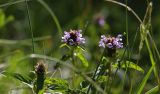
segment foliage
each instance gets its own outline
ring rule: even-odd
[[[157,10],[159,9],[158,0],[139,0],[141,1],[131,0],[118,1],[110,0],[68,0],[70,1],[62,0],[0,0],[0,79],[0,87],[0,92],[3,94],[78,94],[144,94],[142,93],[151,94],[159,94],[160,81],[159,76],[159,65],[160,59],[159,46],[160,22],[159,18],[160,16]]]

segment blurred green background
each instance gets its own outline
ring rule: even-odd
[[[59,48],[61,44],[61,37],[59,33],[56,25],[50,13],[46,10],[44,6],[36,0],[28,0],[29,16],[26,4],[23,0],[0,0],[0,72],[5,70],[11,72],[16,72],[26,74],[33,69],[33,63],[31,59],[26,59],[20,62],[17,61],[32,53],[41,54],[54,57],[56,58],[60,58],[64,51]],[[126,31],[126,26],[128,25],[129,46],[129,50],[131,54],[131,61],[136,62],[139,60],[139,65],[147,72],[149,68],[150,64],[149,55],[145,46],[142,50],[140,56],[138,54],[138,49],[140,41],[139,26],[140,24],[136,18],[129,11],[126,15],[126,9],[118,5],[108,2],[104,0],[43,0],[50,8],[56,16],[60,24],[62,31],[68,31],[71,29],[83,29],[83,35],[86,39],[86,43],[84,46],[87,51],[86,57],[91,65],[87,70],[94,70],[96,63],[99,59],[102,52],[102,50],[99,50],[98,43],[102,34],[108,34],[116,36],[118,34],[124,34]],[[151,33],[157,45],[158,49],[160,49],[160,11],[160,0],[126,0],[128,5],[139,15],[142,20],[144,17],[148,3],[151,1],[153,2],[152,23],[152,29]],[[20,92],[21,88],[21,83],[11,78],[5,77],[2,74],[0,77],[0,94],[8,94],[10,92],[14,94],[18,94],[16,91]],[[133,81],[132,82],[133,90],[137,88],[137,84],[141,81],[145,74],[135,71],[131,70],[128,73],[129,80]],[[145,87],[144,91],[146,91],[154,86],[156,82],[153,76],[151,76]],[[118,83],[121,83],[122,79],[117,79],[117,87],[113,88],[113,91],[118,94],[120,92],[120,87]],[[34,43],[34,50],[33,52],[32,37],[32,33],[29,31],[33,31]],[[128,88],[130,88],[130,85],[126,84],[126,87],[124,91],[128,92]],[[104,21],[103,25],[98,24],[100,19]],[[27,90],[26,89],[25,94],[29,94],[32,92]],[[116,0],[125,4],[125,0]],[[125,48],[119,51],[121,56]],[[133,41],[136,34],[137,33],[136,41],[134,42]],[[127,15],[128,21],[127,19],[128,24],[126,24],[126,17]],[[28,15],[30,18],[30,25],[29,22]],[[128,59],[127,55],[124,59]],[[15,2],[17,4],[11,4]],[[133,51],[131,50],[133,46]]]

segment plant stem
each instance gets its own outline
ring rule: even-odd
[[[95,77],[98,71],[99,66],[100,67],[102,59],[105,53],[105,50],[107,49],[104,49],[103,53],[99,61],[95,71],[93,75],[92,80],[95,81],[96,80]],[[87,94],[89,94],[90,90],[92,86],[90,83],[88,90],[87,89]],[[97,77],[98,79],[98,76]]]
[[[71,57],[72,61],[71,61],[74,67],[75,65],[76,67],[75,63],[74,52],[75,48],[73,47],[71,50]],[[75,79],[75,74],[73,70],[72,75],[73,76],[72,83],[73,87],[75,87],[75,83],[74,85]]]
[[[112,72],[112,69],[111,69],[111,62],[109,62],[109,68],[108,68],[109,72],[108,72],[108,80],[107,80],[107,85],[108,85],[108,87],[109,87],[109,83],[110,83],[111,72]],[[108,88],[107,92],[108,91],[108,94],[110,94],[110,91],[109,88]],[[112,60],[109,60],[112,61]],[[110,85],[112,85],[110,84]],[[112,78],[111,78],[112,79]],[[112,82],[111,82],[112,83]],[[110,86],[111,87],[111,86]]]
[[[30,12],[27,0],[25,0],[25,3],[27,11],[27,15],[29,28],[29,31],[31,35],[32,41],[32,52],[34,55],[35,51],[34,38],[34,36],[32,26],[30,14]],[[32,60],[33,66],[33,70],[34,68],[34,64],[35,66],[34,60]]]
[[[17,4],[22,3],[27,1],[27,2],[31,0],[17,0],[17,1],[5,3],[4,4],[0,4],[0,8],[8,6]]]
[[[115,79],[117,73],[119,69],[118,67],[115,72],[112,80],[111,79],[111,83],[109,87],[108,94],[110,94],[111,89],[113,82]]]
[[[48,11],[56,25],[60,36],[62,35],[62,28],[56,15],[55,14],[47,4],[45,1],[41,0],[36,0]]]
[[[154,74],[157,80],[158,84],[160,83],[159,80],[159,78],[157,70],[155,65],[156,65],[155,61],[154,60],[152,52],[150,48],[149,43],[147,38],[145,38],[145,42],[149,53],[150,61],[152,65],[153,67],[154,65],[153,72],[154,70]]]

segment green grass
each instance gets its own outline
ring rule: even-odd
[[[146,8],[140,9],[137,10],[134,6],[130,6],[132,1],[125,0],[124,3],[118,1],[110,0],[99,1],[99,2],[92,0],[73,1],[73,0],[67,2],[64,0],[60,1],[44,0],[15,0],[17,1],[12,0],[6,1],[4,0],[0,2],[0,24],[2,24],[0,28],[0,62],[0,82],[1,80],[0,86],[2,85],[5,87],[0,87],[0,91],[5,94],[13,89],[19,93],[16,94],[23,94],[34,93],[39,85],[36,83],[37,77],[35,70],[35,65],[39,60],[43,60],[46,66],[46,73],[43,77],[43,87],[40,88],[40,94],[47,91],[48,92],[69,92],[69,94],[93,94],[91,93],[100,94],[140,94],[144,93],[149,94],[155,94],[159,92],[159,69],[160,54],[158,50],[160,45],[155,36],[158,36],[159,32],[154,33],[154,26],[152,14],[152,2],[146,1]],[[121,32],[124,33],[124,48],[116,51],[115,56],[109,57],[106,50],[102,54],[102,49],[98,47],[98,40],[100,40],[100,36],[104,34],[109,35],[116,35]],[[83,45],[74,47],[67,45],[60,46],[59,43],[63,34],[63,30],[67,32],[66,28],[75,29],[79,29],[80,26],[83,31],[83,35],[86,39],[86,43]],[[97,22],[100,17],[105,18],[105,26],[99,26]],[[59,64],[59,68],[53,69],[56,64]],[[137,13],[143,12],[141,11],[142,9],[145,15]],[[122,20],[126,24],[120,24]],[[50,80],[55,79],[55,83]],[[121,16],[125,16],[123,20]],[[29,30],[26,32],[23,30]],[[53,31],[59,31],[57,32],[51,32]],[[16,89],[20,87],[20,90]]]

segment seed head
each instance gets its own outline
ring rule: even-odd
[[[39,61],[35,67],[35,70],[36,74],[44,74],[46,72],[46,68],[43,61],[41,61],[43,60]]]

